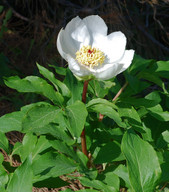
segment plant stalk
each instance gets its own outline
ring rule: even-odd
[[[84,128],[81,134],[81,143],[82,151],[88,158],[88,153],[86,145],[86,141],[85,128]],[[82,102],[85,103],[86,103],[86,97],[88,85],[89,81],[85,81],[84,83],[82,97]]]

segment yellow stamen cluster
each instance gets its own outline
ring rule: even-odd
[[[90,67],[91,68],[92,68],[96,66],[100,65],[104,62],[105,58],[104,53],[98,49],[96,48],[91,48],[91,46],[89,45],[87,46],[83,46],[80,50],[76,52],[76,59],[79,63]]]

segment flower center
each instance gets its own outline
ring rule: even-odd
[[[91,48],[91,46],[89,45],[87,46],[83,46],[80,50],[76,52],[76,59],[79,63],[90,67],[91,68],[92,68],[96,66],[100,65],[104,62],[105,58],[104,53],[98,49],[96,48]]]

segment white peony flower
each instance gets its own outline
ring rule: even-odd
[[[57,42],[57,47],[60,54],[68,63],[69,68],[75,76],[80,79],[87,80],[94,78],[102,80],[106,80],[111,78],[117,75],[127,69],[130,65],[132,61],[134,54],[134,50],[125,50],[126,44],[126,38],[124,34],[120,31],[111,33],[112,34],[107,35],[107,26],[101,17],[96,15],[92,15],[80,20],[78,16],[71,20],[64,29],[61,29],[58,35]]]

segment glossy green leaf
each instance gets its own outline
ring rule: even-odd
[[[121,164],[114,170],[113,171],[114,175],[115,174],[122,179],[123,179],[123,180],[125,183],[126,187],[130,188],[130,183],[129,176],[128,172],[127,167],[126,167],[122,164]]]
[[[68,118],[70,125],[69,130],[72,135],[76,137],[79,137],[81,134],[84,127],[85,121],[86,123],[86,118],[88,114],[88,113],[86,109],[85,104],[80,101],[76,101],[75,103],[66,107],[66,114]]]
[[[139,114],[137,112],[134,107],[129,106],[125,106],[125,104],[121,104],[123,105],[118,109],[120,117],[122,117],[126,119],[128,124],[131,126],[137,131],[142,132],[140,133],[144,132],[144,128],[141,121]]]
[[[110,88],[116,85],[115,84],[115,83],[111,81],[103,81],[93,80],[89,82],[88,91],[90,92],[97,97],[102,98],[106,95],[108,94]]]
[[[0,191],[3,191],[1,192],[5,191],[5,186],[8,181],[8,174],[6,170],[5,169],[2,164],[4,160],[3,154],[1,152],[0,154]]]
[[[108,105],[102,104],[98,104],[100,103],[93,105],[89,106],[91,107],[87,109],[90,111],[94,111],[102,114],[109,117],[110,118],[114,120],[117,124],[118,125],[121,127],[126,127],[126,126],[122,121],[122,120],[119,115],[115,109],[113,109],[113,107]]]
[[[152,60],[149,60],[145,59],[140,56],[136,54],[135,53],[134,58],[132,62],[132,65],[130,66],[128,70],[132,75],[136,75],[137,73],[141,71],[146,70],[146,68],[150,65],[156,61]]]
[[[16,169],[8,185],[7,190],[7,191],[14,192],[24,192],[22,191],[28,192],[32,192],[32,185],[33,173],[31,165],[31,155],[21,166]]]
[[[66,72],[67,68],[59,67],[58,66],[49,64],[49,66],[54,68],[56,73],[60,75],[61,75],[65,76],[66,74]]]
[[[162,174],[160,181],[160,182],[164,183],[162,182],[168,182],[169,178],[169,173],[168,175],[169,171],[169,162],[164,162],[166,163],[161,164]]]
[[[37,143],[34,149],[32,149],[32,161],[34,161],[34,159],[35,159],[37,155],[50,148],[51,146],[51,145],[48,140],[47,140],[45,136],[40,136],[38,139]]]
[[[95,98],[97,99],[93,99],[89,101],[86,105],[86,107],[90,110],[91,107],[95,105],[100,104],[106,105],[115,108],[113,109],[118,109],[118,107],[113,103],[105,99],[99,98]]]
[[[165,90],[164,82],[158,77],[156,73],[144,71],[139,74],[139,78],[147,80],[157,85]]]
[[[169,78],[169,61],[159,61],[156,63],[156,67],[155,72],[160,76],[165,78]]]
[[[122,151],[126,157],[129,175],[131,185],[132,185],[134,191],[139,192],[137,191],[148,192],[153,192],[158,180],[159,180],[161,174],[161,170],[158,159],[157,155],[153,148],[150,144],[145,141],[144,141],[137,135],[133,132],[134,131],[128,130],[124,135],[122,142]]]
[[[156,145],[158,148],[162,148],[167,149],[169,145],[169,131],[167,130],[164,131],[160,134],[158,139],[157,140]]]
[[[59,91],[62,91],[60,92],[64,95],[62,96],[70,97],[70,92],[67,86],[63,83],[57,79],[55,77],[53,73],[47,69],[43,67],[38,64],[37,65],[37,66],[41,74],[47,79],[55,86],[55,87],[57,91],[59,87]]]
[[[37,137],[35,135],[31,134],[26,134],[23,139],[22,143],[22,147],[20,147],[20,154],[19,154],[21,158],[21,159],[23,163],[28,156],[29,158],[29,156],[32,152],[35,147],[35,146],[37,142]]]
[[[125,76],[131,89],[133,90],[131,91],[135,94],[141,91],[142,90],[142,86],[145,84],[141,82],[137,76],[132,76],[131,74],[125,73]]]
[[[8,155],[9,151],[9,143],[7,138],[5,134],[1,132],[0,133],[0,149],[3,149]]]
[[[75,142],[68,132],[66,128],[65,130],[64,127],[60,125],[59,126],[57,122],[55,123],[48,123],[50,124],[43,126],[45,127],[40,127],[36,129],[33,130],[33,132],[39,135],[42,134],[49,134],[55,137],[55,139],[60,139],[60,142],[63,141],[69,145],[73,144]],[[58,118],[62,117],[58,114],[57,117],[56,122],[58,119]]]
[[[40,133],[40,129],[43,128],[50,123],[55,122],[55,120],[59,114],[61,110],[59,109],[58,108],[58,107],[50,105],[51,106],[45,105],[39,105],[41,106],[36,106],[30,109],[25,116],[22,123],[22,130],[25,132],[35,132],[39,130]]]
[[[104,174],[105,178],[103,181],[103,183],[104,181],[107,185],[112,186],[118,191],[119,191],[120,183],[119,177],[115,174],[112,172],[108,172]]]
[[[145,132],[146,133],[142,133],[142,136],[144,140],[146,140],[150,142],[155,142],[156,144],[158,137],[159,139],[160,134],[167,129],[168,129],[169,125],[169,122],[164,121],[160,121],[156,118],[155,118],[149,114],[147,114],[145,118],[143,120],[143,124]]]
[[[20,111],[16,112],[13,112],[5,115],[1,117],[0,118],[0,130],[2,133],[6,133],[10,131],[21,131],[22,128],[21,123],[22,119],[24,115],[24,113]]]
[[[102,147],[100,149],[98,152],[98,153],[95,160],[94,159],[94,163],[99,164],[104,163],[108,163],[114,161],[119,161],[124,160],[124,157],[122,153],[121,152],[120,145],[116,142],[112,141],[112,142],[107,143]]]
[[[42,154],[37,154],[33,161],[32,165],[32,169],[34,173],[35,176],[39,174],[43,175],[46,169],[46,173],[45,175],[46,177],[50,177],[51,176],[50,174],[48,175],[49,170],[55,166],[56,164],[55,160],[57,155],[50,151],[51,152],[49,152]],[[40,179],[41,181],[41,178]]]
[[[77,80],[69,69],[67,69],[66,77],[65,78],[64,82],[71,92],[71,97],[69,101],[68,100],[68,104],[72,104],[76,101],[78,100],[82,100],[82,99],[83,83]]]
[[[109,186],[98,180],[91,180],[86,177],[80,177],[79,179],[84,186],[91,187],[95,189],[99,189],[100,191],[107,192],[117,192],[117,191],[113,186]]]
[[[76,157],[75,151],[72,149],[74,148],[72,148],[65,143],[59,140],[49,140],[49,141],[54,149],[56,149],[58,152],[63,153],[67,155],[69,155],[67,156],[74,158],[72,157]]]
[[[10,131],[21,131],[22,129],[22,120],[24,116],[25,118],[25,115],[32,107],[39,106],[43,105],[50,106],[50,104],[45,102],[38,102],[36,103],[30,104],[25,106],[21,108],[21,111],[13,112],[5,115],[1,117],[0,118],[0,130],[2,133],[6,133]]]
[[[167,111],[163,111],[162,107],[160,106],[162,105],[157,104],[159,105],[153,106],[155,107],[148,108],[149,113],[154,117],[161,121],[169,121],[169,112]]]
[[[55,91],[54,88],[43,79],[39,77],[35,76],[29,76],[25,78],[21,79],[17,76],[12,76],[14,77],[10,77],[5,80],[5,84],[9,87],[15,89],[20,92],[30,92],[40,94],[46,97],[56,104],[60,106],[61,106],[64,100],[61,94],[60,93]]]
[[[77,170],[77,164],[71,159],[62,154],[58,154],[56,158],[55,159],[55,167],[52,168],[49,173],[52,177],[55,177],[70,173],[74,172],[75,170],[76,168]]]

